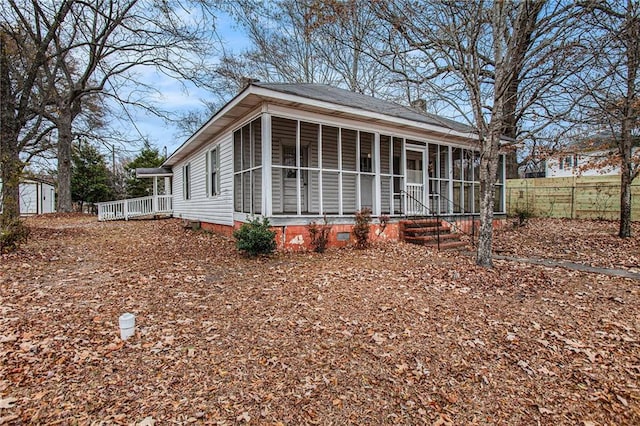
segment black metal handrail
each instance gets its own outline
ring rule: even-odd
[[[435,212],[429,207],[405,190],[401,190],[400,193],[405,195],[422,207],[427,214],[421,215],[414,215],[412,220],[407,212],[404,213],[404,217],[415,222],[418,217],[430,217],[435,218],[438,222],[443,221],[454,227],[463,234],[469,236],[473,248],[475,248],[475,233],[476,235],[475,217],[480,217],[479,213],[464,213],[464,208],[455,202],[440,194],[434,194],[445,201],[447,204],[452,206],[453,210],[458,209],[462,212],[460,213],[452,213],[447,215],[443,215],[438,212]],[[472,229],[470,234],[461,229],[452,219],[452,217],[460,218],[464,219],[471,218],[471,225]],[[440,238],[439,225],[436,229],[437,247],[440,251]]]

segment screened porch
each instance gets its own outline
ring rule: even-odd
[[[273,217],[302,216],[351,216],[360,209],[369,208],[374,216],[429,215],[433,214],[446,215],[479,213],[479,153],[471,149],[411,139],[355,128],[350,128],[263,114],[234,132],[234,212]],[[504,213],[504,172],[501,158],[496,195],[495,212]]]

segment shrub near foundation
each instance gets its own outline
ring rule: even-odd
[[[322,224],[319,224],[314,221],[307,225],[307,229],[309,233],[311,239],[310,244],[314,251],[318,253],[324,253],[327,245],[329,241],[329,237],[331,229],[331,225],[329,225],[326,215],[324,215]]]
[[[366,249],[369,245],[369,237],[371,220],[371,211],[369,208],[365,208],[355,213],[355,223],[353,228],[352,233],[356,241],[355,247],[358,249]]]
[[[260,255],[272,253],[276,248],[276,242],[275,240],[276,232],[270,230],[270,225],[268,219],[253,218],[249,222],[244,224],[237,230],[232,233],[236,241],[236,246],[238,250],[249,256],[254,257]]]

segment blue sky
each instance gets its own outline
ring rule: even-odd
[[[203,108],[203,100],[217,100],[211,93],[191,85],[184,86],[183,84],[157,72],[145,69],[145,80],[159,90],[159,95],[154,96],[154,100],[162,108],[172,112],[185,112],[191,110]],[[162,152],[165,146],[169,155],[184,142],[187,137],[178,135],[179,130],[176,126],[166,122],[162,119],[141,111],[130,110],[136,126],[130,123],[123,122],[124,126],[129,128],[122,129],[135,138],[139,138],[138,132],[147,137],[150,143]],[[227,53],[238,53],[249,46],[249,41],[243,31],[237,27],[232,18],[225,14],[221,13],[217,15],[216,26],[216,31],[224,43],[224,48]]]

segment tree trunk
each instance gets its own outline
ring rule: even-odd
[[[9,59],[6,47],[6,41],[4,35],[0,33],[0,153],[0,179],[2,186],[1,199],[3,210],[0,223],[0,232],[5,232],[12,225],[19,220],[20,213],[19,194],[19,184],[23,166],[20,160],[19,153],[18,133],[14,115],[15,107],[11,91],[11,79],[9,73]]]
[[[495,195],[495,186],[497,178],[497,170],[499,159],[498,151],[501,131],[493,129],[490,133],[489,140],[482,140],[482,146],[480,172],[480,227],[478,241],[476,263],[481,266],[489,268],[493,266],[492,259],[493,223]]]
[[[58,134],[58,147],[57,151],[58,171],[58,212],[72,212],[71,182],[71,162],[72,142],[73,138],[72,133],[72,120],[62,113],[57,124]]]
[[[22,164],[16,146],[18,142],[11,140],[10,135],[1,134],[2,141],[0,148],[1,156],[0,161],[1,166],[0,178],[2,182],[2,212],[0,226],[0,232],[8,230],[12,226],[19,221],[20,213],[20,204],[19,187],[22,170]]]
[[[627,238],[631,237],[631,206],[632,208],[631,200],[631,171],[629,167],[629,162],[623,160],[621,171],[620,204],[619,237],[623,238]]]

